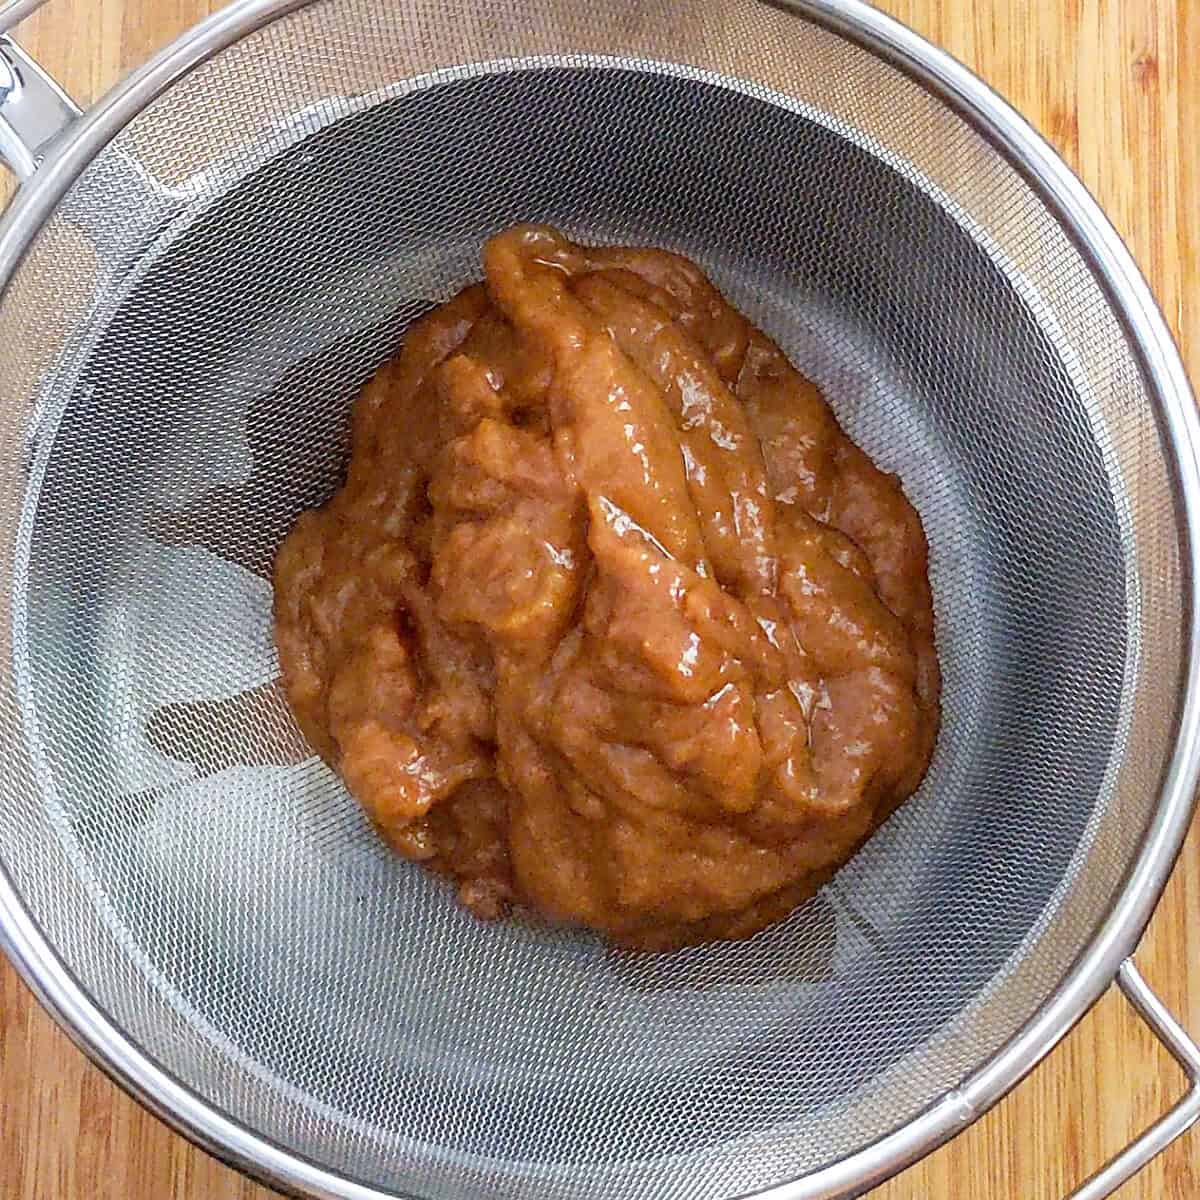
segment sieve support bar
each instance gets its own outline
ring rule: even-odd
[[[1160,1119],[1071,1195],[1067,1200],[1103,1200],[1132,1178],[1152,1159],[1200,1120],[1200,1048],[1188,1035],[1143,978],[1132,959],[1126,959],[1117,975],[1118,986],[1147,1025],[1180,1064],[1191,1085],[1187,1094]]]
[[[80,115],[80,110],[51,77],[8,36],[0,32],[0,164],[7,165],[22,182],[32,177],[50,144]],[[0,8],[0,18],[6,11]]]

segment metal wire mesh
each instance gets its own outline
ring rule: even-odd
[[[752,1192],[820,1168],[913,1118],[995,1053],[1037,1010],[1087,943],[1138,849],[1173,735],[1184,609],[1170,469],[1140,372],[1109,304],[1052,215],[990,146],[918,86],[848,41],[755,0],[700,4],[482,0],[468,5],[328,0],[276,21],[183,79],[139,117],[83,175],[38,237],[0,304],[13,349],[0,361],[5,647],[0,713],[0,858],[64,962],[128,1036],[215,1107],[293,1151],[388,1193],[426,1197],[718,1197]],[[851,435],[903,481],[928,530],[945,690],[943,735],[926,785],[819,897],[755,940],[654,958],[609,952],[587,937],[520,923],[483,927],[459,910],[445,887],[389,856],[334,777],[301,742],[278,690],[269,624],[269,563],[296,514],[328,495],[344,462],[347,404],[414,317],[476,275],[482,239],[515,220],[548,220],[583,240],[657,244],[686,252],[823,387]]]

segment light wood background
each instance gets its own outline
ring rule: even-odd
[[[884,7],[962,59],[1016,105],[1054,143],[1099,198],[1147,273],[1196,379],[1200,382],[1200,0],[883,0]],[[6,964],[0,967],[0,1197],[10,1200],[266,1200],[270,1196],[170,1133],[87,1064],[40,1010]],[[1181,1073],[1116,995],[1110,994],[1013,1095],[948,1146],[874,1193],[874,1200],[1048,1200],[1059,1197],[1174,1102],[1184,1088]],[[76,98],[86,102],[217,4],[211,0],[54,0],[19,31],[22,40]],[[1192,1031],[1200,1034],[1200,834],[1195,828],[1139,956],[1145,974]],[[1121,1193],[1123,1200],[1197,1200],[1200,1196],[1200,1133],[1192,1132]]]

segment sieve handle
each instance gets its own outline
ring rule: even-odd
[[[0,164],[7,165],[22,182],[32,176],[50,144],[80,115],[80,109],[48,74],[4,32],[40,6],[43,0],[0,0]]]
[[[1190,1083],[1188,1093],[1160,1119],[1071,1195],[1067,1200],[1103,1200],[1132,1178],[1153,1158],[1193,1126],[1200,1118],[1200,1048],[1188,1035],[1145,981],[1131,958],[1122,964],[1117,976],[1118,986],[1147,1025],[1180,1064]]]
[[[12,28],[34,12],[44,4],[47,0],[0,0],[0,34]]]
[[[43,0],[0,0],[0,167],[8,166],[23,184],[32,179],[56,140],[81,117],[81,110],[59,86],[5,31],[42,5]],[[122,249],[131,243],[133,219],[148,235],[178,211],[180,197],[152,176],[145,166],[126,153],[116,149],[104,156],[103,165],[91,167],[103,175],[104,204],[98,204],[71,191],[60,204],[59,213],[87,235],[96,250],[100,266],[111,268],[119,260]]]

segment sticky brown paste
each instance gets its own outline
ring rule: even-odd
[[[411,326],[399,353],[368,384],[355,405],[347,482],[322,508],[303,514],[282,545],[275,568],[275,630],[285,687],[300,726],[397,852],[454,879],[461,902],[483,918],[501,917],[514,902],[598,931],[616,944],[651,949],[752,934],[808,897],[921,782],[937,735],[939,686],[924,530],[900,487],[844,435],[817,389],[684,258],[657,249],[583,248],[547,227],[519,226],[492,239],[483,251],[484,279]]]

